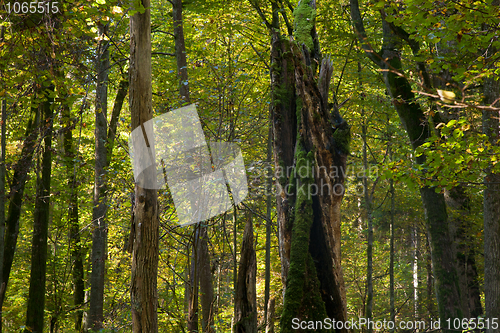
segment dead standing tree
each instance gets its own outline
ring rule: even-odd
[[[343,172],[349,151],[350,131],[348,124],[340,115],[334,95],[332,103],[328,103],[328,94],[333,64],[327,59],[321,59],[315,26],[316,2],[312,1],[301,1],[294,10],[294,22],[292,27],[280,2],[271,1],[273,15],[271,22],[267,20],[263,11],[255,1],[250,1],[269,29],[271,36],[271,77],[273,112],[272,117],[274,158],[277,175],[277,208],[280,254],[282,265],[282,277],[284,288],[284,308],[281,320],[281,332],[292,331],[292,319],[309,320],[322,320],[327,317],[340,321],[347,321],[345,292],[340,253],[340,207],[344,192]],[[280,13],[287,27],[288,36],[282,36],[279,20]],[[321,62],[319,80],[315,78],[317,67]],[[348,332],[345,328],[339,332]]]

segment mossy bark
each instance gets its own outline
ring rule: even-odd
[[[317,70],[319,55],[319,45],[314,25],[315,1],[302,1],[294,12],[295,42],[291,36],[281,37],[276,4],[272,24],[266,23],[270,27],[272,47],[271,51],[272,121],[274,158],[277,175],[277,215],[284,296],[284,311],[280,322],[282,332],[289,332],[292,328],[292,317],[304,320],[322,320],[327,317],[347,321],[344,283],[340,260],[340,205],[344,194],[342,172],[346,162],[348,144],[341,147],[340,141],[349,142],[349,126],[340,116],[336,107],[332,118],[328,109],[328,89],[332,71],[330,61],[321,62],[320,74],[325,80],[317,80]],[[337,129],[331,119],[340,119],[344,140],[333,140],[333,134]],[[299,29],[305,36],[298,36]]]

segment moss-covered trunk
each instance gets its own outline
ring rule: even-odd
[[[346,320],[345,293],[340,257],[340,205],[344,193],[343,178],[350,134],[348,125],[339,115],[337,107],[333,104],[333,112],[329,113],[328,90],[332,70],[330,61],[323,60],[318,81],[315,77],[317,64],[315,60],[320,58],[314,24],[315,7],[313,2],[302,2],[294,12],[296,42],[290,41],[289,37],[281,36],[278,29],[274,29],[272,34],[271,69],[273,100],[273,112],[272,116],[274,159],[277,176],[277,212],[280,252],[284,290],[284,308],[281,319],[281,332],[298,331],[293,317],[305,321],[323,321],[326,317],[341,321]],[[311,35],[310,41],[304,31]],[[273,17],[273,25],[278,21]],[[344,328],[338,332],[347,332]]]

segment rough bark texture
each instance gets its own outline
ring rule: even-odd
[[[199,275],[197,261],[197,255],[199,239],[199,226],[197,225],[195,226],[193,243],[192,247],[193,253],[191,257],[191,261],[189,278],[188,301],[188,310],[187,327],[188,331],[194,333],[198,332],[198,303],[199,281]]]
[[[52,135],[52,107],[48,95],[54,88],[52,87],[45,90],[47,100],[42,103],[42,110],[43,114],[41,130],[44,141],[41,165],[41,177],[37,179],[37,192],[35,204],[32,245],[31,268],[29,292],[27,305],[25,333],[43,333],[44,323],[45,288],[46,274],[47,244],[50,204],[50,191],[51,175],[52,155],[51,151]]]
[[[283,286],[286,290],[286,278],[288,274],[290,253],[291,237],[291,224],[287,223],[291,217],[291,208],[295,203],[295,196],[286,192],[294,162],[293,156],[295,147],[297,128],[296,103],[294,69],[292,54],[290,50],[290,42],[284,37],[280,36],[279,32],[274,32],[272,36],[271,61],[271,81],[273,93],[273,101],[274,107],[272,115],[273,139],[273,147],[275,167],[280,176],[277,183],[277,197],[276,205],[279,240],[279,250],[281,262],[281,273]]]
[[[207,225],[204,226],[200,226],[200,244],[197,252],[199,272],[200,294],[200,300],[202,311],[202,329],[204,333],[212,333],[213,331],[214,322],[213,303],[214,297],[212,281],[212,275],[210,261],[210,256],[208,246],[208,240]]]
[[[156,179],[143,179],[147,177],[156,177],[156,167],[153,163],[151,169],[145,171],[135,185],[135,198],[132,227],[131,231],[133,238],[131,285],[131,300],[133,333],[158,333],[157,311],[158,301],[157,286],[159,234],[157,191],[153,189],[145,189],[140,186],[143,180],[153,184]],[[131,41],[129,79],[130,86],[129,91],[129,101],[133,130],[152,118],[151,36],[150,0],[142,0],[143,13],[135,13],[130,20],[130,29]],[[146,160],[148,151],[135,152],[134,158],[141,160]],[[147,138],[148,145],[154,152],[154,138]]]
[[[282,267],[282,279],[284,287],[284,308],[281,318],[281,332],[292,331],[292,317],[304,320],[323,320],[326,316],[340,320],[347,320],[344,283],[340,260],[340,205],[344,193],[343,178],[350,137],[349,126],[339,115],[337,107],[333,104],[333,112],[329,113],[328,90],[332,71],[330,61],[322,61],[318,83],[315,78],[315,59],[319,58],[315,30],[315,1],[303,1],[294,11],[294,34],[300,34],[301,46],[280,35],[277,15],[279,6],[274,2],[272,24],[266,23],[271,32],[271,79],[273,95],[273,111],[272,115],[274,162],[278,174],[277,189],[277,216],[279,236],[279,248]],[[307,45],[313,46],[311,53]]]
[[[188,80],[187,63],[184,35],[183,32],[182,4],[182,0],[172,0],[173,10],[173,14],[174,34],[176,55],[177,69],[179,80],[179,90],[181,97],[186,104],[190,103],[190,97]]]
[[[412,145],[414,149],[424,143],[431,133],[431,129],[419,104],[415,101],[415,97],[410,84],[406,78],[397,74],[402,71],[402,67],[400,55],[401,41],[388,24],[383,20],[384,43],[380,53],[375,52],[372,47],[368,44],[357,0],[351,0],[351,14],[355,29],[366,55],[382,69],[385,83],[401,122],[406,131]],[[461,318],[462,314],[457,270],[454,263],[457,256],[450,245],[452,240],[448,226],[448,219],[445,200],[443,193],[436,193],[434,188],[426,187],[419,188],[426,214],[426,223],[430,244],[436,293],[438,302],[440,316],[443,321],[449,318]],[[425,163],[425,156],[417,157],[417,163]]]
[[[484,181],[485,185],[483,202],[484,226],[484,266],[485,310],[486,314],[486,318],[500,318],[500,174],[492,172],[488,167]],[[500,138],[499,129],[499,113],[486,110],[483,113],[483,133],[487,135],[491,144],[497,146]],[[500,97],[500,82],[497,77],[493,76],[484,80],[484,103],[489,106]],[[496,332],[499,330],[489,328],[488,333]],[[498,101],[495,106],[498,107]]]
[[[107,238],[106,212],[107,208],[105,169],[107,162],[107,151],[106,147],[107,137],[107,97],[109,62],[109,44],[105,39],[101,39],[98,45],[96,101],[95,116],[95,148],[94,189],[92,223],[92,269],[90,281],[91,286],[90,293],[90,303],[88,317],[88,328],[96,331],[103,328],[104,314],[104,290],[105,262],[107,258],[106,248]],[[100,25],[99,28],[99,35],[102,36],[107,32],[107,26]]]
[[[253,228],[252,217],[250,216],[247,221],[244,232],[238,272],[238,278],[235,293],[235,315],[233,333],[257,333],[257,314],[256,291],[256,269],[257,271],[256,256],[254,245]]]

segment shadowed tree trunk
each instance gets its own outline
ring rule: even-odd
[[[485,186],[483,202],[484,218],[484,233],[485,237],[484,244],[484,280],[485,306],[486,318],[500,318],[500,174],[493,172],[490,165],[486,170],[486,175],[484,180]],[[500,138],[499,127],[499,112],[494,112],[486,109],[483,113],[483,133],[487,135],[491,145],[497,146]],[[484,102],[486,106],[496,102],[494,106],[499,107],[498,99],[500,96],[500,82],[497,77],[494,76],[484,79]],[[497,329],[490,328],[486,331],[489,333],[497,332]]]
[[[104,285],[105,271],[107,234],[106,215],[107,207],[105,170],[107,161],[107,151],[106,147],[107,137],[107,98],[109,63],[109,42],[103,38],[99,42],[97,52],[97,79],[96,96],[95,119],[95,164],[93,208],[92,221],[92,269],[90,281],[91,286],[90,291],[90,303],[88,317],[88,328],[96,331],[103,328],[104,314]],[[99,27],[99,34],[102,38],[107,32],[107,25],[100,24]]]
[[[157,312],[158,300],[157,283],[159,248],[159,231],[157,189],[144,189],[140,184],[156,184],[156,166],[153,159],[153,165],[142,173],[135,185],[135,198],[131,230],[133,247],[132,254],[131,288],[132,332],[137,333],[158,333],[158,319]],[[145,8],[143,13],[136,12],[130,19],[130,30],[131,40],[129,78],[129,102],[131,113],[132,131],[152,118],[152,80],[151,57],[151,33],[150,0],[143,0],[141,5]],[[134,159],[141,161],[147,161],[149,157],[147,151],[134,152]],[[154,138],[145,138],[150,151],[154,151]]]
[[[358,0],[350,0],[351,14],[355,29],[367,57],[381,68],[386,86],[402,124],[406,131],[414,149],[422,145],[431,134],[431,129],[419,104],[415,102],[415,97],[409,82],[405,77],[398,75],[402,70],[401,56],[399,51],[402,46],[401,38],[395,34],[387,22],[383,20],[383,30],[384,38],[382,50],[378,54],[368,43],[359,8]],[[427,232],[429,236],[436,292],[441,320],[443,321],[449,318],[462,318],[462,314],[458,276],[455,264],[456,254],[450,246],[452,240],[448,226],[448,217],[443,193],[436,193],[433,187],[424,186],[419,189],[426,213]],[[421,164],[425,163],[425,155],[416,158],[417,163]]]
[[[2,297],[6,284],[4,283],[3,274],[4,250],[5,242],[4,244],[5,230],[5,156],[6,142],[5,138],[6,132],[6,97],[3,97],[0,103],[1,113],[1,140],[0,147],[1,151],[0,162],[0,240],[2,240],[0,243],[0,298]],[[5,25],[0,28],[0,41],[4,42]],[[0,332],[2,332],[2,303],[0,299]],[[0,73],[1,77],[4,73]]]
[[[52,140],[52,98],[48,95],[54,92],[54,87],[52,86],[43,90],[46,100],[42,103],[40,112],[43,113],[41,125],[41,135],[44,139],[41,167],[41,175],[37,180],[37,192],[35,204],[33,230],[30,283],[26,315],[26,324],[25,333],[43,333],[44,323],[45,291],[48,227],[49,221],[50,199],[51,168],[52,162],[51,146]]]
[[[238,278],[235,293],[235,317],[233,331],[235,333],[257,333],[257,314],[256,291],[256,269],[257,271],[256,256],[254,245],[253,228],[252,215],[250,215],[246,223],[244,232],[240,259],[238,271]]]

